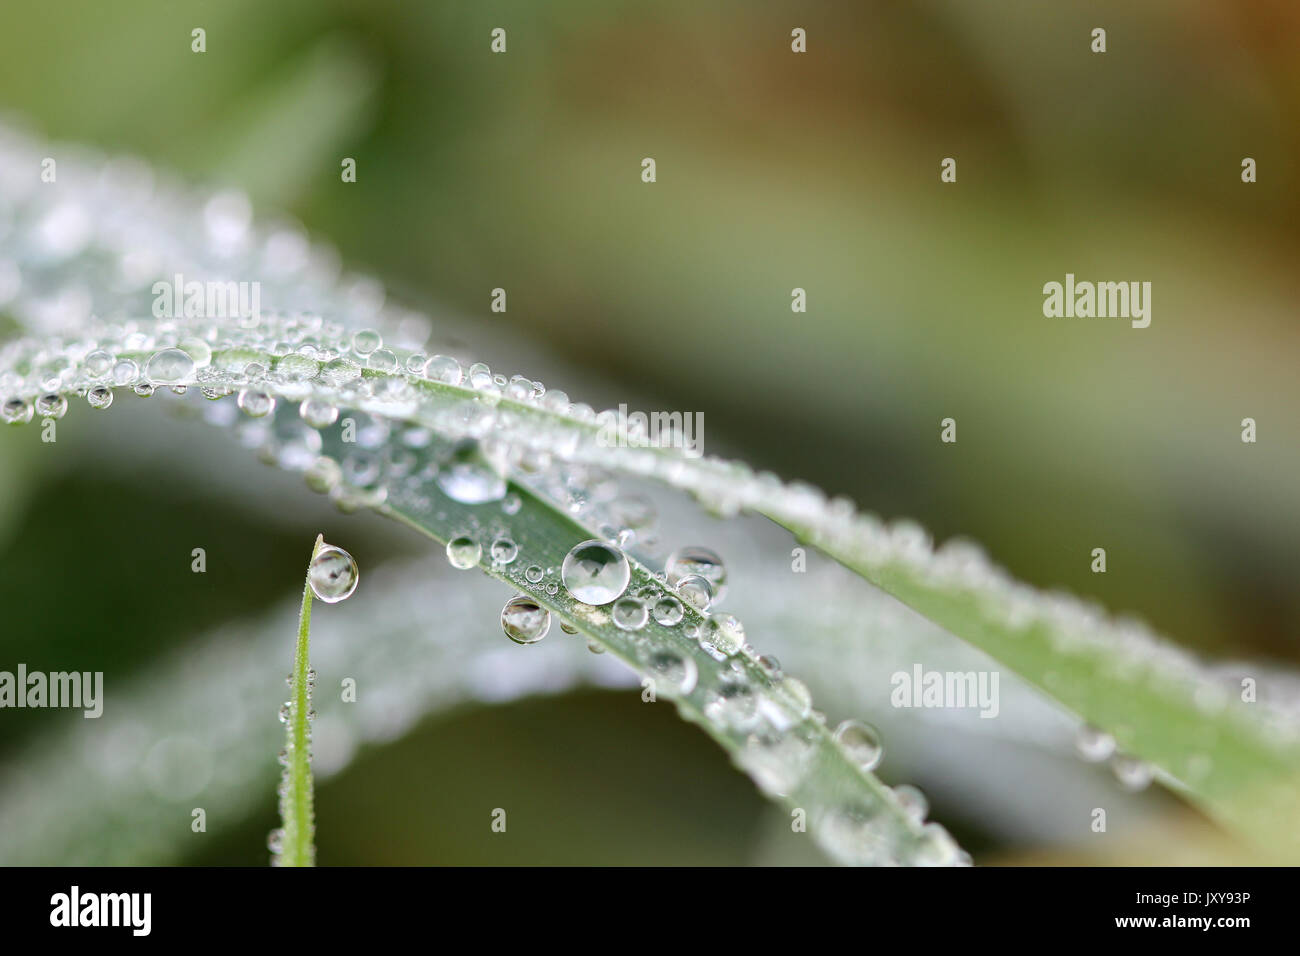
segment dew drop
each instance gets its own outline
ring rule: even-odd
[[[666,595],[656,602],[653,609],[653,617],[660,625],[673,626],[679,623],[684,615],[684,609],[681,601],[670,595]]]
[[[605,605],[617,599],[626,589],[630,580],[630,567],[626,556],[618,549],[600,540],[592,539],[579,544],[569,551],[562,564],[561,577],[566,588],[576,600],[591,605]]]
[[[544,573],[541,567],[536,565],[531,565],[525,570],[524,574],[527,581],[534,584],[540,583],[543,579]]]
[[[702,612],[707,611],[713,600],[713,590],[708,580],[699,575],[688,575],[676,581],[676,588],[678,593],[685,602],[697,610]]]
[[[311,589],[317,598],[327,603],[337,603],[349,597],[355,591],[359,578],[359,571],[356,561],[349,553],[338,547],[329,544],[322,546],[310,565],[308,578]]]
[[[564,633],[572,635],[578,633],[578,629],[566,621],[562,621],[560,625],[561,629]]]
[[[611,612],[613,623],[619,628],[626,631],[638,631],[646,625],[649,615],[647,608],[644,602],[638,598],[631,596],[624,596],[614,602]]]
[[[924,794],[915,786],[908,784],[901,784],[893,787],[893,794],[909,818],[918,823],[924,820],[929,811],[928,801]]]
[[[267,392],[251,389],[244,389],[239,392],[237,400],[238,407],[247,415],[254,418],[266,417],[275,407],[275,399]]]
[[[111,389],[105,386],[95,386],[88,390],[87,395],[87,401],[93,408],[102,409],[108,408],[113,403],[113,393]]]
[[[43,418],[48,417],[56,419],[61,419],[67,411],[68,405],[66,398],[58,393],[50,393],[38,397],[35,404],[36,414]]]
[[[329,402],[313,398],[303,400],[299,407],[299,413],[304,422],[313,428],[320,429],[327,427],[335,423],[339,416],[339,409]]]
[[[154,385],[172,385],[185,383],[192,380],[195,372],[195,363],[192,357],[178,348],[166,348],[155,353],[147,362],[145,368],[145,378]]]
[[[460,570],[464,570],[474,567],[480,562],[482,547],[475,538],[468,536],[460,536],[448,542],[446,549],[447,558],[452,567]]]
[[[508,537],[502,537],[493,541],[490,550],[491,557],[495,564],[504,565],[512,563],[518,555],[518,545]]]
[[[741,622],[731,615],[721,614],[713,617],[706,622],[699,642],[707,650],[713,650],[724,656],[734,656],[744,646],[744,630]]]
[[[1092,762],[1101,762],[1110,758],[1114,753],[1116,745],[1114,737],[1106,732],[1089,725],[1082,725],[1077,732],[1075,744],[1078,752],[1085,761]]]
[[[726,570],[721,558],[710,549],[698,546],[682,547],[673,552],[666,561],[665,568],[668,583],[673,586],[679,585],[680,581],[690,576],[700,576],[708,582],[712,591],[711,603],[721,600],[726,590]]]
[[[1116,754],[1111,759],[1111,768],[1115,776],[1124,788],[1133,791],[1139,791],[1145,789],[1153,779],[1153,769],[1151,765],[1137,757],[1126,754]]]
[[[871,771],[879,764],[883,756],[883,747],[879,733],[872,725],[856,720],[846,720],[839,725],[834,733],[834,738],[846,752],[849,757],[864,771]]]
[[[9,399],[0,409],[0,413],[6,422],[12,424],[23,424],[31,421],[33,410],[32,406],[21,399]]]
[[[550,611],[538,604],[533,598],[522,595],[510,599],[505,605],[501,614],[501,623],[506,636],[518,644],[531,644],[542,640],[548,633],[551,621]]]
[[[462,368],[458,360],[452,357],[443,355],[434,355],[427,363],[424,370],[426,377],[431,380],[454,386],[460,385],[463,375]]]
[[[439,487],[451,498],[462,503],[475,504],[501,500],[506,493],[507,483],[501,471],[483,452],[478,442],[471,439],[458,443],[451,453],[439,466],[436,478]]]
[[[698,678],[698,667],[693,659],[669,650],[660,650],[652,654],[648,662],[648,666],[656,681],[657,690],[669,696],[688,696],[695,688]]]
[[[106,376],[114,364],[112,355],[103,349],[96,349],[87,354],[82,365],[91,377],[97,379]]]
[[[372,328],[358,331],[353,337],[352,346],[355,353],[363,357],[368,356],[383,346],[383,340],[381,334]]]

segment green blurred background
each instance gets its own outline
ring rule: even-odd
[[[1298,661],[1300,510],[1297,349],[1300,93],[1300,8],[1284,0],[1122,3],[662,3],[135,2],[9,5],[0,28],[0,103],[46,136],[135,153],[201,182],[245,188],[259,211],[285,211],[416,307],[470,322],[490,364],[512,356],[521,336],[578,377],[555,381],[577,400],[704,412],[707,449],[815,483],[886,517],[913,516],[936,535],[973,537],[1021,579],[1090,596],[1212,656]],[[662,709],[595,692],[455,714],[364,756],[320,792],[320,826],[347,820],[321,862],[753,862],[764,804],[703,736]],[[127,673],[220,620],[251,615],[291,592],[316,515],[274,520],[235,497],[168,480],[165,461],[120,461],[107,471],[35,459],[36,429],[0,433],[0,476],[11,488],[0,516],[2,658]],[[1082,279],[1152,281],[1153,323],[1042,317],[1042,286],[1070,271]],[[501,846],[456,821],[470,786],[497,793],[508,780],[553,821],[549,844]],[[274,808],[207,842],[195,861],[261,863]],[[187,568],[156,558],[194,543],[256,556],[256,575],[217,561],[197,592]],[[368,519],[347,518],[348,536],[388,558],[425,547]],[[0,726],[0,754],[18,746],[42,717],[9,712]],[[604,816],[567,799],[574,786],[621,810]],[[956,828],[958,837],[996,857],[998,841]],[[939,183],[940,159],[957,158],[958,182]],[[1108,574],[1089,573],[1092,548],[1108,550]],[[489,53],[491,28],[507,29],[508,53]],[[940,444],[939,421],[957,419],[958,443]],[[1089,52],[1094,26],[1108,29],[1108,53]],[[808,53],[790,52],[791,28],[807,29]],[[791,313],[791,288],[807,289],[808,313]],[[1259,443],[1242,444],[1240,420],[1258,421]],[[207,29],[207,53],[190,52],[190,29]],[[357,159],[358,182],[340,182],[341,158]],[[656,158],[658,182],[639,181],[644,156]],[[1239,180],[1245,156],[1258,161],[1258,183]],[[508,290],[508,312],[489,311],[495,287]],[[86,427],[71,416],[58,454]],[[484,746],[529,734],[534,746]],[[429,768],[455,767],[455,788]],[[700,819],[701,804],[732,809]],[[188,580],[158,588],[165,572]]]

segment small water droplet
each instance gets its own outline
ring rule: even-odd
[[[103,385],[93,387],[87,391],[87,401],[93,408],[102,409],[108,408],[113,403],[113,393],[111,389]]]
[[[1113,736],[1104,731],[1089,725],[1082,725],[1077,732],[1075,744],[1078,752],[1083,759],[1089,762],[1101,762],[1107,760],[1114,754],[1116,743]]]
[[[312,590],[316,597],[327,603],[337,603],[349,597],[355,591],[359,578],[359,571],[356,561],[349,553],[338,547],[326,544],[322,546],[310,565],[308,579]]]
[[[322,429],[335,423],[339,416],[339,408],[328,402],[320,399],[308,398],[299,405],[299,413],[304,422],[313,428]]]
[[[1151,765],[1137,757],[1127,754],[1115,754],[1111,760],[1111,768],[1115,776],[1124,788],[1133,791],[1139,791],[1145,789],[1153,779],[1153,769]]]
[[[710,549],[698,546],[690,546],[678,549],[669,556],[665,565],[667,580],[670,585],[677,586],[682,579],[691,576],[700,576],[708,582],[712,591],[711,603],[720,602],[725,593],[727,577],[725,567],[720,556]]]
[[[695,688],[698,678],[698,667],[693,658],[668,650],[660,650],[651,654],[647,666],[654,676],[658,690],[668,696],[688,696]]]
[[[237,400],[238,407],[247,415],[254,418],[266,417],[275,407],[275,399],[268,393],[263,391],[250,389],[244,389],[239,392]]]
[[[436,478],[438,485],[448,496],[461,503],[476,504],[500,500],[506,494],[507,484],[501,468],[485,454],[479,442],[472,440],[465,440],[458,443],[449,455],[440,463]]]
[[[516,559],[518,552],[518,545],[508,537],[501,537],[493,541],[490,550],[491,557],[495,564],[504,565],[512,563]]]
[[[425,375],[428,379],[450,385],[455,386],[460,384],[463,376],[463,371],[459,361],[452,357],[443,355],[434,355],[425,366]]]
[[[578,629],[566,621],[562,621],[560,625],[561,629],[564,633],[572,635],[578,633]]]
[[[531,644],[542,640],[548,633],[551,621],[550,611],[537,603],[533,598],[522,595],[510,599],[505,605],[501,614],[501,623],[506,636],[518,644]]]
[[[368,356],[383,346],[383,340],[381,334],[373,329],[363,329],[354,334],[352,341],[353,351],[363,357]]]
[[[565,587],[575,599],[586,604],[599,606],[610,603],[624,593],[630,580],[630,567],[626,556],[618,549],[600,540],[592,539],[579,544],[569,551],[562,564],[561,575]]]
[[[475,538],[468,536],[460,536],[449,541],[446,548],[447,559],[453,568],[464,570],[474,567],[478,564],[481,557],[481,546]]]
[[[883,756],[883,747],[879,733],[872,725],[856,720],[846,720],[839,725],[834,733],[834,738],[841,746],[852,760],[864,771],[871,771],[879,764]]]
[[[924,794],[915,786],[908,784],[901,784],[893,787],[893,794],[909,818],[918,823],[924,820],[929,811],[928,801]]]

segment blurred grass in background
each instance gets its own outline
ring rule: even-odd
[[[1210,654],[1297,660],[1300,435],[1296,346],[1300,9],[1287,2],[1032,4],[1022,2],[874,4],[509,3],[284,2],[66,2],[6,8],[0,33],[0,103],[50,137],[132,152],[202,181],[246,188],[260,210],[286,210],[416,307],[473,318],[486,342],[526,334],[588,372],[593,391],[557,380],[575,398],[706,413],[706,447],[850,496],[882,516],[913,516],[937,535],[975,538],[1019,578],[1092,596]],[[35,429],[0,434],[0,473],[26,474],[29,489],[0,524],[3,659],[129,668],[223,616],[253,614],[300,577],[305,528],[246,515],[237,501],[142,487],[128,474],[109,482],[32,462]],[[620,703],[582,697],[457,718],[459,729],[422,733],[360,762],[321,793],[321,832],[345,819],[348,862],[494,859],[488,847],[435,842],[403,857],[384,814],[455,813],[418,803],[406,767],[451,761],[462,778],[491,773],[462,735],[491,735],[491,722],[549,721],[557,754],[605,720],[620,721],[628,772],[605,772],[602,737],[586,741],[602,794],[644,794],[657,740],[701,791],[742,810],[709,841],[688,800],[661,807],[666,823],[652,835],[644,808],[593,826],[585,852],[568,830],[534,859],[614,861],[650,846],[692,861],[741,862],[761,803],[695,731]],[[1083,279],[1152,281],[1153,324],[1140,331],[1119,320],[1043,318],[1041,286],[1069,272]],[[257,555],[259,573],[238,580],[208,575],[209,598],[181,612],[149,563],[123,595],[136,556],[184,550],[196,540]],[[70,607],[65,554],[83,551],[114,571],[111,583]],[[542,803],[568,791],[573,766],[528,778]],[[36,720],[25,714],[0,726],[0,747],[21,737]],[[262,862],[233,837],[211,860]],[[489,54],[489,30],[507,29],[509,53]],[[958,420],[958,444],[939,443],[939,420]],[[1107,548],[1108,574],[1089,573],[1091,548]],[[958,183],[939,183],[939,161],[957,158]],[[1108,53],[1089,52],[1092,27],[1108,29]],[[1240,420],[1259,422],[1259,444],[1240,443]],[[357,158],[358,183],[340,183],[339,161]],[[808,54],[789,51],[793,26],[808,30]],[[1241,184],[1240,160],[1257,159],[1259,183]],[[658,183],[639,182],[642,157],[657,159]],[[808,314],[789,311],[794,286],[808,290]],[[189,52],[194,26],[207,29],[207,54]],[[508,313],[489,312],[494,287],[508,290]],[[351,534],[396,535],[350,520]]]

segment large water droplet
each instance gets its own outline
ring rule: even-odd
[[[452,357],[443,355],[436,355],[429,359],[425,367],[425,374],[428,379],[455,386],[460,384],[463,376],[463,371],[459,361]]]
[[[630,580],[630,566],[624,553],[603,541],[592,539],[575,546],[566,556],[562,564],[561,577],[566,588],[575,599],[590,605],[605,605],[617,599],[626,589]]]
[[[187,353],[177,348],[166,348],[155,353],[148,361],[145,367],[145,376],[153,385],[171,385],[187,383],[193,379],[195,368],[195,362]]]
[[[311,588],[317,598],[327,603],[337,603],[347,598],[355,591],[359,578],[359,570],[356,562],[349,553],[338,547],[324,544],[310,564],[308,580]]]
[[[551,616],[549,610],[539,605],[533,598],[522,595],[511,599],[505,605],[501,614],[502,627],[507,637],[518,644],[531,644],[542,640],[548,633],[551,621]]]

